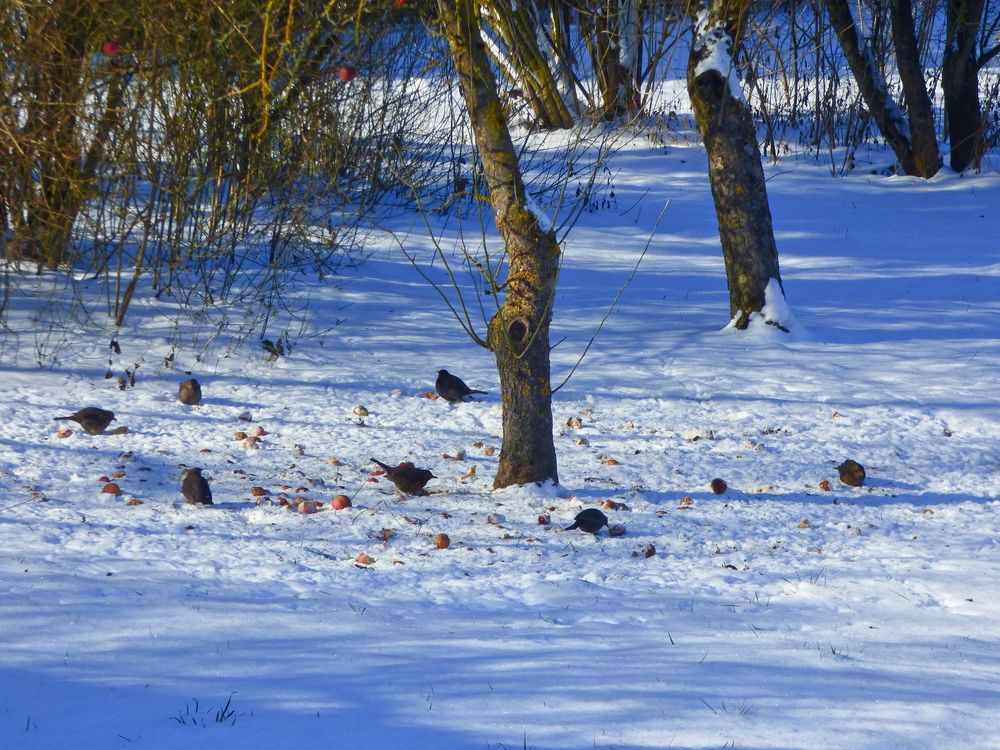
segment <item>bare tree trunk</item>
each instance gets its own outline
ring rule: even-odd
[[[641,16],[643,9],[639,0],[619,0],[621,4],[620,23],[620,44],[621,50],[620,59],[623,93],[626,111],[631,114],[638,113],[642,105],[640,85],[640,75],[642,64],[642,25]]]
[[[781,284],[778,259],[764,177],[751,114],[743,98],[732,65],[732,40],[739,37],[745,0],[701,0],[688,8],[694,25],[694,36],[687,72],[687,84],[695,115],[708,154],[710,182],[716,209],[729,289],[731,318],[739,330],[749,326],[751,314],[760,312],[765,306],[767,289],[771,278]],[[767,321],[783,328],[782,321]]]
[[[970,167],[978,167],[984,151],[984,126],[980,103],[978,74],[979,66],[976,53],[978,30],[985,0],[947,0],[946,39],[942,78],[950,146],[950,166],[959,173]]]
[[[576,91],[576,78],[573,71],[576,61],[571,44],[570,33],[572,10],[559,0],[548,0],[547,12],[549,16],[550,42],[548,51],[550,55],[550,65],[557,83],[560,95],[571,116],[578,117],[581,110]]]
[[[603,105],[603,118],[608,121],[627,112],[630,104],[634,105],[638,98],[634,79],[622,64],[622,15],[618,0],[598,0],[593,15],[594,24],[593,28],[594,40],[592,47],[593,64]]]
[[[890,11],[893,43],[911,130],[911,147],[913,155],[915,174],[927,178],[937,173],[942,165],[938,148],[931,100],[927,90],[923,68],[920,61],[911,0],[890,0]]]
[[[888,91],[885,79],[878,67],[870,46],[860,35],[848,0],[824,0],[830,20],[864,100],[886,141],[893,150],[904,172],[909,175],[919,175],[918,165],[912,149],[909,124]]]
[[[508,275],[504,302],[489,324],[488,343],[497,360],[503,408],[503,444],[494,487],[558,479],[552,420],[549,349],[549,330],[560,252],[554,233],[543,229],[528,207],[522,177],[482,38],[474,0],[438,0],[441,21],[453,56],[489,189],[496,225],[505,242],[508,259]]]

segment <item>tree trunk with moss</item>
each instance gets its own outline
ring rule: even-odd
[[[475,4],[470,0],[438,0],[441,21],[452,52],[490,194],[496,224],[506,246],[508,266],[504,303],[489,323],[488,343],[495,356],[500,380],[503,415],[503,444],[494,487],[558,479],[552,420],[549,351],[549,330],[560,252],[553,232],[543,229],[527,205],[524,184],[480,30]]]
[[[562,97],[554,73],[539,46],[538,37],[541,23],[540,10],[530,3],[507,0],[493,0],[483,4],[488,24],[502,40],[508,51],[510,64],[517,79],[514,83],[520,86],[538,126],[547,129],[570,128],[573,124],[573,117]]]
[[[724,0],[703,0],[702,4],[694,4],[689,11],[694,25],[694,36],[687,72],[687,84],[695,115],[708,156],[710,183],[715,204],[728,283],[731,317],[737,329],[746,329],[753,313],[759,313],[765,306],[767,289],[771,278],[781,284],[778,259],[764,177],[750,111],[738,90],[734,91],[736,74],[732,67],[733,40],[740,36],[741,3]],[[768,321],[781,327],[782,321]]]

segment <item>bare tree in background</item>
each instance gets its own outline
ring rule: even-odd
[[[891,95],[884,73],[869,42],[873,32],[865,33],[866,20],[853,8],[850,0],[824,0],[829,18],[865,102],[887,143],[893,150],[905,174],[928,178],[937,173],[941,166],[930,103],[920,63],[912,16],[912,7],[909,0],[891,0],[892,35],[901,79],[908,108],[905,114]],[[881,14],[873,11],[870,23],[877,25],[885,22]]]
[[[551,34],[546,28],[545,20],[552,17],[545,8],[533,2],[519,2],[515,0],[491,0],[481,3],[483,18],[502,42],[506,55],[501,57],[500,50],[492,50],[495,62],[519,85],[522,94],[530,106],[536,126],[546,129],[568,128],[574,124],[575,112],[570,112],[557,79],[558,58],[543,51],[543,47],[550,51],[554,49]]]
[[[426,26],[418,11],[389,1],[279,0],[262,4],[255,0],[106,3],[99,0],[0,3],[0,255],[11,271],[0,286],[0,324],[9,301],[28,285],[27,269],[51,268],[74,284],[72,270],[105,285],[109,323],[121,327],[140,281],[148,279],[155,295],[172,298],[185,311],[232,304],[247,331],[266,329],[273,316],[298,317],[282,297],[290,277],[304,272],[328,278],[357,246],[357,228],[403,185],[428,185],[440,170],[438,126],[425,98],[432,94],[405,83],[427,63],[414,38],[427,42]],[[84,304],[80,296],[51,305],[54,326],[72,319]]]
[[[959,173],[970,167],[978,168],[985,148],[985,124],[980,102],[978,71],[1000,52],[1000,44],[995,44],[981,53],[977,53],[980,24],[984,11],[985,0],[946,0],[946,38],[941,80],[944,96],[950,147],[950,166]],[[996,30],[996,17],[992,27]]]

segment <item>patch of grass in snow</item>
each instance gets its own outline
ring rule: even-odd
[[[711,710],[713,714],[717,715],[724,714],[729,714],[747,717],[753,715],[753,708],[746,699],[736,706],[728,705],[722,699],[716,707],[703,699],[699,700]]]
[[[493,743],[487,742],[487,750],[514,750],[519,746],[505,744],[501,742]],[[529,747],[526,740],[526,733],[522,740],[522,745],[520,746],[522,750],[534,750],[535,746],[533,745]]]
[[[202,711],[198,700],[193,698],[193,705],[185,702],[183,709],[178,711],[176,715],[169,718],[182,726],[194,726],[207,727],[209,723],[235,725],[237,718],[247,715],[242,713],[238,714],[232,706],[232,698],[235,692],[230,694],[223,706],[216,710],[209,708]],[[250,717],[254,714],[250,712]]]
[[[814,586],[821,585],[826,586],[827,582],[825,574],[825,569],[820,569],[819,571],[808,575],[808,583]],[[793,587],[788,593],[798,592],[801,586],[804,582],[801,574],[797,573],[795,581],[785,576],[781,579]]]

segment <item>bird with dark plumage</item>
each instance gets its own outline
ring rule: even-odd
[[[463,380],[444,369],[440,369],[437,378],[435,385],[436,391],[441,398],[453,403],[465,401],[466,397],[475,394],[486,394],[486,391],[470,389]]]
[[[197,380],[191,378],[180,383],[178,393],[178,400],[185,405],[196,405],[200,403],[202,399],[202,393],[200,385]]]
[[[583,510],[575,516],[574,523],[564,529],[567,530],[579,529],[585,533],[595,534],[602,528],[609,525],[608,517],[601,510],[594,508],[589,508]]]
[[[417,468],[410,462],[402,462],[394,467],[388,465],[372,457],[370,460],[379,466],[385,471],[385,475],[396,487],[402,493],[412,495],[426,495],[424,488],[429,480],[436,477],[430,470]]]
[[[80,409],[73,414],[68,416],[54,418],[54,420],[70,420],[76,422],[81,425],[88,434],[95,435],[102,434],[115,418],[114,412],[96,407],[85,407]]]
[[[203,468],[186,468],[182,476],[182,492],[188,504],[199,505],[213,505],[212,493],[208,481],[201,473]]]

